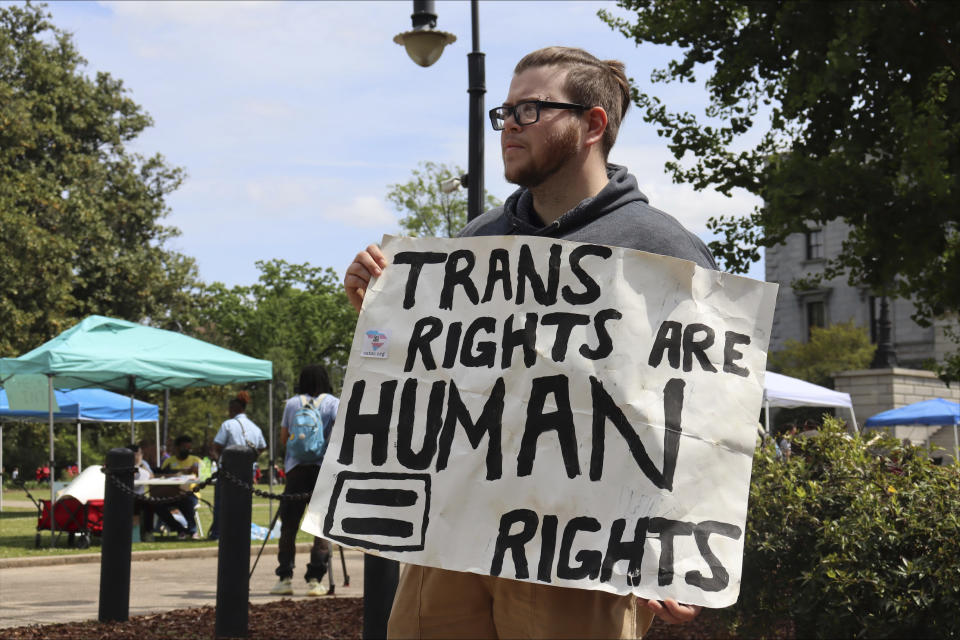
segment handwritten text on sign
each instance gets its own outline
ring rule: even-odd
[[[390,265],[368,291],[358,324],[333,437],[304,524],[311,533],[407,562],[544,583],[715,606],[731,605],[738,595],[749,477],[776,286],[696,267],[690,262],[617,248],[530,237],[497,237],[455,240],[387,238],[383,246]]]

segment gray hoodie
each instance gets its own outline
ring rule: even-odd
[[[546,227],[533,208],[532,194],[525,188],[520,188],[508,197],[503,206],[490,210],[469,223],[461,233],[461,237],[500,235],[532,235],[557,238],[580,242],[624,247],[689,260],[704,268],[717,269],[717,265],[704,243],[680,224],[675,218],[649,205],[647,197],[640,191],[635,177],[623,166],[607,164],[609,183],[594,197],[586,199]]]

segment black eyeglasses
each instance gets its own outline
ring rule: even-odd
[[[538,122],[542,108],[557,109],[571,109],[583,111],[588,108],[580,104],[556,102],[539,100],[522,101],[512,106],[502,106],[491,109],[489,115],[492,126],[495,131],[504,130],[506,118],[512,115],[518,125],[525,126]]]

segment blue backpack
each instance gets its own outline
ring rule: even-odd
[[[289,438],[287,444],[287,448],[297,460],[306,463],[313,463],[322,461],[325,448],[325,440],[323,420],[320,411],[320,405],[326,394],[322,394],[310,401],[305,395],[300,395],[301,407],[294,415],[293,423],[289,429]]]

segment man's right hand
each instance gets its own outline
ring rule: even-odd
[[[387,267],[387,262],[379,247],[374,244],[357,254],[353,262],[347,269],[344,280],[344,286],[348,299],[355,310],[359,313],[370,279],[382,275],[382,270]]]

